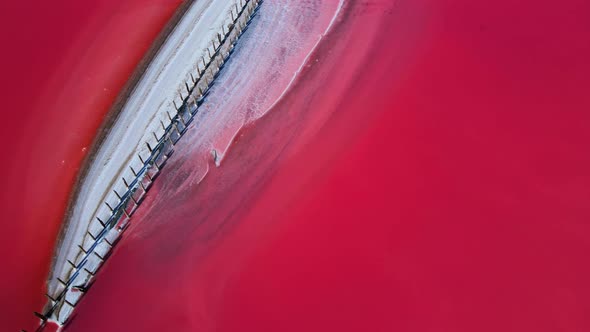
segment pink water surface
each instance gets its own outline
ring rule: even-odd
[[[590,162],[588,129],[590,102],[590,5],[585,1],[498,1],[487,3],[462,0],[366,1],[348,1],[333,30],[311,57],[292,89],[266,115],[239,131],[218,169],[209,158],[210,170],[201,183],[186,183],[204,153],[184,140],[118,248],[81,304],[68,331],[218,330],[223,331],[381,330],[412,331],[589,331],[590,275],[587,259],[590,248]],[[40,4],[2,2],[5,77],[2,88],[5,105],[2,135],[5,148],[2,170],[2,251],[5,262],[0,281],[2,285],[1,330],[31,329],[34,319],[30,312],[43,304],[43,285],[59,223],[78,167],[110,103],[157,32],[175,7],[173,3],[106,1]],[[258,96],[260,91],[232,93],[245,101],[227,101],[231,106],[208,109],[230,112],[239,104],[257,106],[247,96]],[[261,90],[255,81],[267,79],[258,71],[250,81]],[[335,2],[297,2],[311,7]],[[234,137],[236,126],[218,137]],[[279,48],[269,46],[271,56]]]
[[[109,261],[80,305],[68,331],[582,331],[590,329],[590,268],[586,261],[590,248],[590,132],[587,127],[590,120],[590,4],[584,1],[497,1],[486,3],[462,0],[364,1],[347,1],[331,32],[323,39],[291,89],[268,113],[240,130],[218,168],[210,160],[209,172],[199,184],[189,181],[195,160],[203,157],[202,151],[190,148],[191,140],[183,141]],[[219,88],[215,93],[233,95],[247,106],[258,91],[231,93]]]

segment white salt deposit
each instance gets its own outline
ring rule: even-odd
[[[153,146],[157,145],[155,135],[159,138],[163,135],[162,122],[167,126],[170,122],[168,115],[176,114],[175,102],[177,106],[183,104],[180,95],[186,98],[185,81],[192,85],[190,74],[196,72],[196,63],[203,56],[208,59],[206,50],[223,25],[230,21],[230,8],[235,5],[235,1],[216,0],[212,1],[194,1],[156,55],[135,88],[97,152],[94,160],[81,184],[79,193],[74,202],[68,225],[54,259],[54,266],[48,282],[48,294],[56,294],[63,289],[63,285],[56,279],[67,280],[74,271],[68,260],[76,264],[81,259],[82,253],[78,245],[88,248],[93,241],[87,233],[97,234],[103,227],[96,219],[108,220],[111,212],[104,202],[116,207],[119,199],[113,190],[121,194],[128,190],[121,178],[134,179],[130,166],[138,171],[142,166],[138,153],[145,160],[149,154],[146,142]],[[63,321],[70,315],[72,308],[65,304],[51,319]],[[93,272],[100,263],[100,258],[92,256],[84,267]],[[69,291],[65,299],[74,304],[81,295]],[[97,249],[98,255],[105,255],[110,247],[104,242]],[[81,271],[77,279],[82,284],[90,277],[87,271]],[[112,231],[111,238],[117,236],[116,231]]]

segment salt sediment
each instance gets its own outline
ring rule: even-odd
[[[136,170],[141,169],[144,160],[149,154],[147,143],[154,146],[163,133],[163,127],[171,124],[168,115],[176,114],[176,108],[187,95],[184,83],[192,83],[191,73],[195,73],[197,60],[209,59],[207,48],[225,23],[231,19],[230,11],[235,3],[218,0],[207,4],[198,1],[192,4],[178,25],[168,38],[144,74],[104,140],[80,187],[79,193],[75,200],[64,237],[56,253],[55,265],[48,286],[49,294],[55,294],[63,289],[56,277],[66,280],[73,271],[68,259],[77,263],[81,256],[79,245],[86,249],[94,241],[88,233],[95,234],[104,228],[96,218],[107,220],[111,212],[104,202],[114,207],[120,199],[117,195],[128,190],[121,178],[131,179],[135,176],[129,166]],[[207,173],[210,159],[219,167],[236,134],[243,126],[261,117],[268,112],[290,87],[322,38],[332,25],[337,17],[343,2],[321,1],[313,5],[287,0],[267,1],[261,9],[261,19],[255,21],[236,48],[236,54],[227,65],[204,105],[197,115],[173,159],[176,164],[185,162],[183,156],[193,155],[191,172],[183,182],[192,185],[199,183]],[[98,256],[107,255],[110,248],[106,243],[97,247],[97,256],[89,259],[85,266],[90,271],[82,271],[79,276],[80,283],[85,283],[102,262]],[[62,322],[71,314],[72,307],[64,306],[51,317]],[[81,295],[74,292],[68,292],[65,299],[75,304]],[[106,237],[110,242],[115,241],[119,234],[114,230]],[[203,158],[194,158],[195,152]],[[167,197],[156,197],[157,201]]]
[[[266,1],[261,7],[259,17],[253,22],[236,47],[236,51],[222,72],[206,101],[197,115],[190,131],[182,142],[173,161],[173,168],[180,167],[185,163],[190,164],[191,172],[173,182],[191,186],[196,185],[202,181],[208,172],[211,165],[221,165],[226,154],[242,128],[255,121],[270,111],[292,86],[304,66],[309,64],[310,58],[320,41],[332,27],[343,5],[343,1],[319,1],[312,4],[289,0]],[[215,162],[211,163],[211,151],[215,151]],[[165,199],[157,196],[156,200]]]

